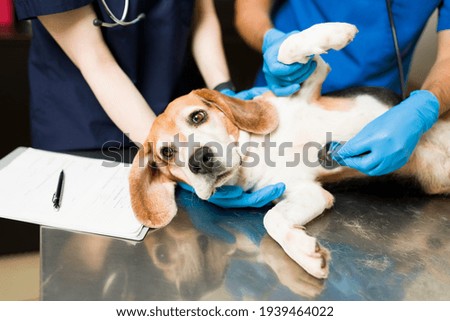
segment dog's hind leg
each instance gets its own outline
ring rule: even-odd
[[[397,174],[405,176],[412,176],[416,178],[425,192],[429,194],[450,194],[450,121],[440,120],[422,137],[407,165],[400,169]]]
[[[281,44],[278,55],[278,60],[283,63],[287,64],[291,64],[296,62],[301,63],[306,63],[313,55],[317,65],[316,70],[302,85],[301,89],[296,96],[308,102],[318,99],[321,93],[321,87],[328,74],[331,69],[320,56],[331,49],[338,50],[343,48],[352,41],[358,31],[354,25],[343,23],[324,23],[317,24],[299,33],[294,34],[289,37]]]
[[[330,256],[328,250],[320,246],[316,238],[309,236],[303,226],[322,213],[326,209],[332,206],[334,200],[331,194],[322,188],[318,183],[312,182],[301,182],[296,184],[295,188],[287,191],[280,202],[266,214],[264,221],[264,225],[269,235],[282,247],[286,254],[309,273],[318,278],[326,278],[328,275],[328,263]]]

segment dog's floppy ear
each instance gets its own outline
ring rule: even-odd
[[[214,106],[224,113],[239,129],[252,133],[259,134],[266,134],[270,133],[276,129],[278,125],[278,114],[274,106],[268,102],[262,99],[256,99],[247,101],[225,95],[214,90],[206,89],[193,90],[193,93],[202,99],[207,104]]]
[[[144,147],[140,149],[133,162],[129,177],[129,183],[131,202],[132,208],[138,220],[146,226],[154,228],[162,227],[168,224],[177,213],[177,208],[175,200],[175,182],[171,180],[158,169],[153,159],[152,147],[150,143],[146,143]]]

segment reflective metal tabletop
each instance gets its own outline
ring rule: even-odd
[[[202,201],[192,194],[184,191],[177,191],[178,215],[167,227],[149,232],[144,240],[137,243],[106,237],[45,228],[41,228],[41,299],[46,300],[303,300],[307,299],[324,300],[450,300],[450,198],[442,196],[434,197],[425,196],[405,182],[400,183],[384,179],[367,182],[352,182],[328,187],[336,198],[335,207],[307,225],[309,233],[318,237],[322,245],[328,248],[332,255],[329,278],[325,280],[316,280],[294,263],[264,231],[262,220],[267,208],[252,210],[224,210]]]

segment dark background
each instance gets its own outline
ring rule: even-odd
[[[0,108],[1,112],[0,121],[0,159],[19,146],[30,146],[30,130],[28,110],[29,93],[27,71],[27,66],[28,52],[30,41],[30,36],[25,24],[20,25],[16,23],[16,28],[12,29],[0,28]],[[22,252],[36,250],[39,248],[39,227],[35,225],[3,219],[0,219],[0,255],[18,252]],[[0,195],[0,203],[2,198],[5,195]]]
[[[15,29],[0,29],[0,108],[1,112],[0,121],[0,159],[19,146],[31,146],[30,127],[28,110],[29,92],[27,70],[28,51],[31,37],[28,23],[16,23]],[[217,12],[222,26],[223,40],[232,78],[236,86],[240,90],[251,87],[257,69],[261,61],[260,55],[245,45],[235,30],[233,18],[234,0],[215,0]],[[39,227],[35,225],[7,220],[0,218],[0,255],[19,252],[39,250]],[[198,79],[198,75],[194,75],[196,68],[191,66],[187,71],[187,77]]]

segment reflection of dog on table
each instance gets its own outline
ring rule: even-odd
[[[264,287],[266,294],[273,291],[272,287],[279,287],[279,283],[287,287],[294,293],[306,298],[313,298],[320,294],[323,289],[323,282],[312,277],[287,256],[279,246],[266,233],[262,223],[263,219],[261,215],[253,213],[225,213],[219,208],[190,197],[189,193],[182,192],[186,199],[178,198],[181,202],[178,214],[168,226],[153,232],[148,235],[145,241],[148,252],[155,266],[159,268],[170,283],[174,283],[183,299],[197,299],[207,297],[209,293],[216,291],[229,282],[233,283],[227,290],[230,294],[239,296],[237,287],[248,289],[243,292],[260,292],[250,290],[255,287]],[[233,272],[233,266],[242,264],[263,278],[247,282]],[[264,299],[263,293],[252,293],[256,296],[250,299]],[[273,278],[273,282],[267,281]]]

